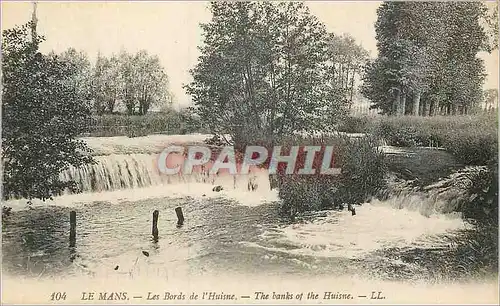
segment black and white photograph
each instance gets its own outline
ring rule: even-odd
[[[305,304],[384,304],[499,305],[498,141],[499,87],[498,1],[5,1],[1,0],[1,42],[1,194],[2,198],[1,303],[5,305],[148,304]]]

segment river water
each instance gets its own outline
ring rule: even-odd
[[[196,176],[188,177],[162,177],[155,168],[156,155],[165,143],[183,140],[149,135],[133,141],[119,137],[86,139],[96,152],[98,164],[82,169],[71,169],[61,175],[78,181],[83,193],[62,195],[47,203],[34,202],[33,208],[27,210],[23,201],[11,201],[4,204],[14,208],[13,213],[2,221],[3,275],[12,288],[24,281],[70,279],[80,284],[89,280],[114,281],[155,280],[153,284],[186,281],[191,284],[200,279],[216,279],[215,284],[229,277],[227,285],[241,284],[241,280],[257,280],[258,285],[277,277],[282,281],[314,279],[348,279],[407,283],[411,290],[418,283],[436,283],[436,276],[432,272],[432,262],[422,261],[422,252],[446,255],[450,247],[450,237],[471,227],[457,215],[436,213],[422,214],[415,202],[418,198],[393,198],[386,201],[373,201],[358,207],[355,217],[346,211],[328,211],[312,213],[293,223],[277,214],[279,201],[276,190],[269,190],[268,176],[264,173],[257,175],[258,189],[252,192],[247,189],[247,177],[239,178],[235,186],[232,178],[219,178],[213,183]],[[69,214],[72,209],[77,213],[77,233],[75,246],[69,246]],[[159,240],[153,241],[151,235],[152,212],[159,210]],[[181,207],[185,217],[184,225],[177,227],[175,207]],[[486,290],[486,302],[495,296],[494,284],[476,290]],[[225,186],[221,192],[211,191],[214,185]],[[199,141],[204,135],[194,135],[188,141]],[[447,279],[442,274],[437,279]]]

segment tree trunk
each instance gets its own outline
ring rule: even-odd
[[[353,72],[351,76],[350,93],[350,103],[351,101],[350,105],[352,105],[353,101],[354,87],[354,80],[355,76],[355,72],[353,69],[352,73]]]
[[[436,110],[437,108],[435,100],[434,102],[433,100],[430,104],[429,114],[427,115],[431,116],[435,116]]]
[[[428,116],[430,115],[431,101],[426,101],[425,106],[424,104],[422,115],[424,116]]]
[[[399,105],[401,93],[399,90],[397,90],[395,99],[394,99],[392,107],[392,114],[397,115],[398,115],[399,107]]]
[[[401,100],[400,115],[405,115],[406,109],[406,93],[403,92],[401,96]]]
[[[419,116],[420,114],[419,112],[420,108],[420,104],[421,94],[418,90],[414,92],[413,99],[413,115],[415,116]]]

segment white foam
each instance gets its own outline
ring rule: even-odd
[[[236,181],[238,185],[234,186],[234,182],[232,177],[219,178],[215,184],[195,182],[193,178],[181,178],[179,182],[158,185],[142,188],[131,188],[119,190],[96,192],[91,192],[58,196],[44,202],[40,200],[33,200],[33,207],[37,207],[51,205],[65,207],[74,207],[85,204],[95,202],[108,202],[113,204],[117,204],[127,201],[137,201],[146,199],[165,198],[180,198],[184,197],[203,198],[215,198],[220,197],[232,200],[236,202],[240,205],[249,206],[256,206],[264,203],[278,200],[277,191],[269,189],[269,183],[267,175],[263,174],[258,176],[259,188],[255,191],[248,191],[246,176]],[[28,209],[27,202],[24,198],[20,200],[9,200],[4,202],[4,205],[12,207],[14,211]],[[225,188],[219,192],[213,191],[213,188],[219,185]]]
[[[355,209],[357,213],[354,217],[347,211],[340,212],[330,211],[325,218],[320,218],[308,223],[296,224],[265,232],[261,235],[262,241],[267,241],[265,246],[253,243],[247,245],[257,247],[261,247],[271,251],[276,251],[299,255],[309,255],[325,257],[336,257],[357,258],[379,249],[395,247],[399,248],[411,246],[428,247],[439,245],[436,235],[444,234],[454,230],[463,229],[469,225],[459,218],[454,218],[444,215],[435,215],[426,217],[417,212],[404,209],[395,209],[391,207],[375,206],[367,203]],[[270,240],[276,246],[284,245],[289,247],[276,247],[267,245]]]

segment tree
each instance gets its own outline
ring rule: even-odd
[[[109,113],[113,113],[117,104],[121,101],[125,106],[129,115],[139,114],[144,115],[148,112],[151,106],[167,107],[172,101],[172,97],[168,89],[168,78],[160,62],[158,56],[150,55],[145,51],[140,51],[135,55],[127,53],[126,51],[121,51],[118,56],[114,55],[108,58],[99,54],[93,71],[93,75],[92,94],[94,101],[95,108],[98,114]]]
[[[374,103],[373,107],[381,107],[384,113],[403,115],[409,113],[416,115],[431,115],[439,113],[451,114],[468,113],[481,98],[481,87],[484,80],[484,69],[482,61],[476,57],[486,41],[485,29],[479,24],[486,8],[480,2],[385,2],[379,7],[376,28],[379,55],[375,62],[366,67],[362,92]],[[392,108],[387,106],[387,99],[393,100]],[[407,103],[408,97],[413,99]]]
[[[351,106],[353,102],[356,78],[359,78],[362,67],[364,67],[368,59],[368,51],[356,43],[353,37],[348,34],[344,34],[339,36],[330,33],[328,41],[328,48],[330,59],[332,62],[332,81],[342,88]]]
[[[488,89],[484,91],[484,110],[489,112],[492,111],[496,110],[498,107],[498,89]]]
[[[88,58],[87,54],[82,51],[78,51],[74,48],[70,48],[57,56],[53,51],[48,55],[54,57],[59,56],[60,60],[64,61],[68,63],[73,67],[70,69],[76,71],[71,78],[67,78],[71,85],[78,93],[82,97],[81,99],[85,101],[90,101],[91,99],[92,69],[91,64]]]
[[[67,188],[75,188],[75,182],[61,180],[59,173],[71,166],[78,167],[86,163],[92,162],[92,157],[88,155],[89,150],[83,141],[75,138],[84,131],[90,117],[89,107],[71,82],[78,72],[73,64],[57,56],[46,56],[38,52],[38,45],[44,39],[36,34],[30,39],[29,29],[33,25],[29,24],[3,31],[2,40],[3,55],[2,68],[3,73],[2,82],[2,149],[4,181],[3,186],[3,198],[20,197],[30,200],[36,198],[44,200],[60,193]]]
[[[134,65],[133,55],[130,54],[124,51],[122,51],[119,56],[120,67],[120,71],[122,78],[122,99],[125,106],[129,115],[133,115],[136,109],[137,105],[137,96],[136,89],[134,84],[136,77],[136,69]]]
[[[237,145],[260,141],[271,142],[296,132],[309,132],[323,130],[346,112],[347,102],[341,88],[332,80],[331,67],[328,54],[327,33],[324,26],[312,15],[303,3],[291,2],[282,3],[262,2],[212,2],[210,8],[213,16],[211,22],[201,25],[204,32],[204,41],[198,63],[191,73],[194,81],[184,87],[194,100],[196,112],[212,133],[221,137],[228,133],[232,136],[232,141]]]
[[[100,54],[98,54],[95,66],[92,75],[92,93],[91,95],[94,101],[94,108],[98,114],[109,113],[113,113],[116,105],[122,93],[122,77],[120,63],[117,57],[113,55],[109,58],[105,57]]]
[[[495,2],[494,6],[489,8],[488,10],[484,11],[483,20],[486,24],[488,39],[487,43],[485,47],[486,51],[490,52],[498,49],[498,39],[499,35],[498,30],[499,30],[498,21],[499,23],[498,16],[498,2]]]
[[[134,87],[137,95],[137,100],[139,104],[138,115],[145,115],[153,104],[157,106],[168,104],[171,102],[168,90],[168,78],[162,66],[158,56],[148,54],[146,50],[141,50],[134,57],[132,66],[135,70],[135,78],[132,87]]]

